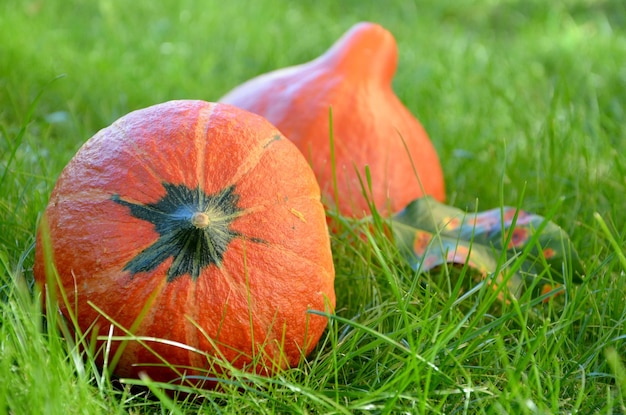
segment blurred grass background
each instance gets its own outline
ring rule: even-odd
[[[260,73],[315,58],[355,22],[368,19],[383,24],[396,36],[401,52],[395,87],[399,97],[424,124],[440,152],[446,174],[451,203],[471,204],[479,197],[488,206],[499,202],[498,182],[487,178],[505,178],[505,198],[512,201],[526,182],[529,202],[540,206],[559,196],[574,198],[579,191],[607,178],[616,155],[624,153],[625,42],[623,32],[625,11],[622,1],[395,1],[385,3],[352,1],[332,2],[253,1],[217,2],[126,2],[112,0],[52,2],[6,0],[1,7],[0,116],[4,123],[19,125],[35,95],[45,91],[36,111],[38,126],[43,130],[37,147],[59,154],[51,157],[46,176],[54,177],[76,148],[96,131],[129,111],[170,99],[193,98],[214,101],[236,85]]]

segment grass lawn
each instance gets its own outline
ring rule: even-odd
[[[342,1],[234,0],[230,1],[66,0],[3,0],[0,4],[0,390],[0,413],[18,414],[131,413],[391,413],[626,414],[626,6],[623,0],[444,0]],[[31,285],[35,226],[61,170],[85,140],[129,111],[172,99],[201,99],[213,102],[240,83],[260,73],[309,60],[319,55],[356,21],[372,20],[388,28],[398,40],[400,59],[394,87],[400,99],[421,120],[440,154],[447,183],[448,204],[471,211],[509,205],[550,217],[568,233],[587,269],[583,284],[566,284],[566,294],[549,303],[500,304],[489,289],[480,289],[460,299],[455,280],[471,277],[463,270],[448,267],[416,276],[385,238],[374,230],[371,239],[351,241],[333,235],[338,310],[319,346],[305,363],[270,379],[241,374],[222,389],[176,400],[153,386],[153,394],[110,381],[67,335],[46,328],[57,324],[55,314],[44,319]],[[370,229],[357,223],[347,227]]]

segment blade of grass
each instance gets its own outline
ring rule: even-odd
[[[594,212],[594,218],[599,225],[605,236],[609,242],[613,249],[623,269],[626,270],[626,256],[623,251],[621,245],[618,243],[613,234],[608,227],[606,223],[602,217],[598,212]]]

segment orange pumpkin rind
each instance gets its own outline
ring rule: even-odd
[[[116,324],[109,356],[115,355],[121,344],[125,344],[114,373],[123,377],[137,377],[143,372],[156,381],[170,381],[182,375],[206,377],[207,370],[221,371],[219,362],[269,375],[280,369],[298,364],[302,357],[310,353],[326,328],[327,318],[309,311],[331,312],[335,304],[333,264],[327,227],[319,187],[308,164],[296,147],[263,118],[229,105],[194,101],[172,101],[129,113],[88,140],[63,170],[52,193],[44,215],[49,228],[51,254],[68,302],[58,304],[64,315],[75,310],[79,331],[95,330],[106,335],[113,320]],[[46,261],[39,230],[36,248],[34,275],[40,286],[46,285]],[[130,338],[160,339],[164,341],[118,341],[131,333]]]
[[[242,84],[223,96],[220,100],[263,116],[295,143],[311,164],[329,208],[337,207],[340,213],[349,216],[362,216],[370,213],[367,198],[363,196],[366,165],[369,169],[372,183],[371,198],[378,212],[384,215],[399,211],[411,201],[428,194],[441,202],[446,198],[443,174],[437,153],[422,125],[399,100],[392,88],[392,80],[397,67],[398,51],[394,36],[383,27],[375,23],[363,22],[354,26],[325,53],[313,61],[261,75]],[[333,170],[331,157],[329,112],[332,108],[332,117],[335,165]]]

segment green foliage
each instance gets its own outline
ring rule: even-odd
[[[622,0],[489,0],[293,2],[286,0],[183,1],[60,0],[5,0],[0,3],[0,339],[0,413],[391,413],[626,413],[625,373],[626,345],[626,208],[626,131],[626,7]],[[569,284],[575,277],[572,266],[561,269],[567,288],[563,295],[545,304],[539,299],[506,303],[487,284],[476,285],[471,268],[445,266],[418,275],[387,237],[388,222],[374,214],[373,224],[337,217],[333,246],[336,268],[337,311],[323,340],[307,362],[272,379],[239,372],[219,390],[202,392],[200,397],[167,393],[146,378],[122,383],[102,375],[81,338],[66,329],[53,312],[43,318],[39,294],[32,284],[33,245],[36,225],[58,174],[80,145],[94,133],[129,111],[171,99],[188,98],[213,100],[256,74],[315,58],[356,21],[379,21],[396,35],[401,53],[395,87],[399,97],[422,122],[439,151],[447,180],[448,204],[470,213],[507,205],[548,218],[569,234],[587,273],[579,286]],[[501,258],[513,270],[523,266],[518,258]]]

